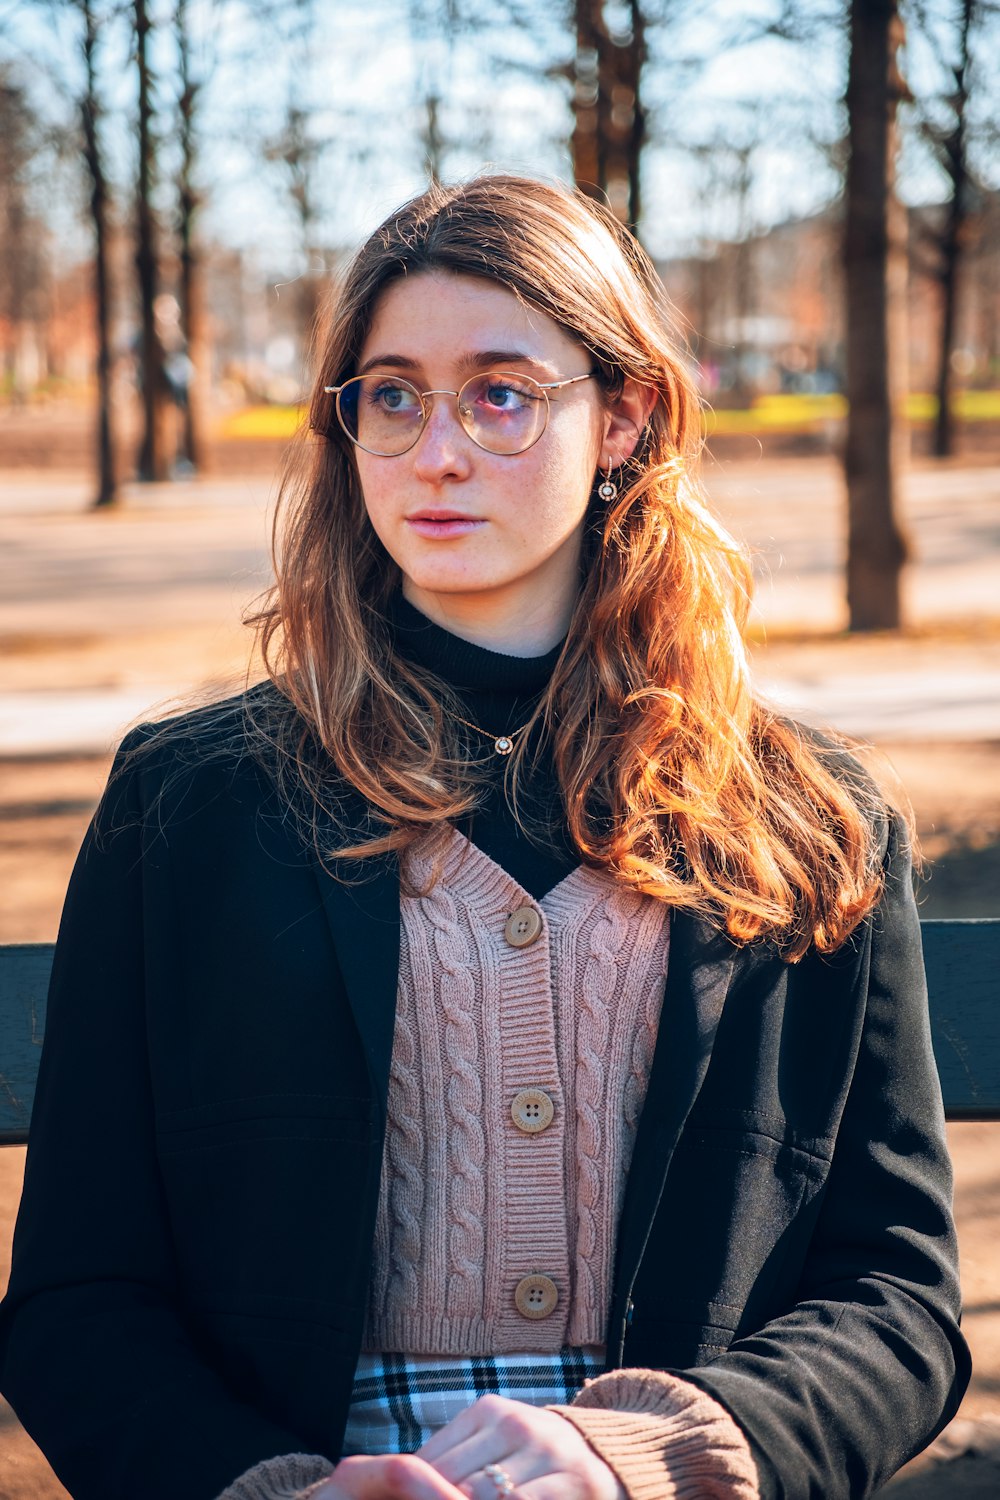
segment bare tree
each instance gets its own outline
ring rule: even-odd
[[[983,194],[971,157],[975,130],[970,116],[977,91],[973,51],[975,33],[981,31],[988,16],[997,17],[997,7],[984,0],[958,0],[957,10],[940,15],[936,7],[912,0],[911,10],[944,74],[943,88],[934,95],[917,101],[918,128],[948,183],[948,199],[939,218],[923,221],[921,239],[931,250],[930,272],[940,288],[941,318],[939,328],[936,389],[937,407],[932,449],[937,456],[947,457],[954,451],[954,362],[966,254],[975,236],[976,211]]]
[[[751,340],[749,333],[755,300],[754,224],[752,206],[755,142],[747,137],[732,148],[733,184],[737,219],[735,240],[732,249],[732,277],[735,308],[734,370],[733,389],[734,398],[741,404],[750,399],[749,359]]]
[[[440,123],[440,96],[435,92],[427,92],[424,99],[425,113],[425,120],[422,138],[424,147],[426,171],[430,182],[437,183],[442,179],[442,162],[445,144]]]
[[[94,278],[98,400],[97,429],[97,492],[93,503],[95,507],[113,506],[118,498],[115,443],[113,429],[113,369],[109,253],[109,190],[100,130],[103,110],[99,86],[99,24],[93,0],[76,0],[83,26],[81,42],[85,70],[80,105],[84,157],[89,181],[90,212],[94,239]]]
[[[907,94],[896,60],[903,33],[897,0],[852,0],[850,14],[850,56],[847,95],[849,147],[846,187],[845,248],[848,416],[845,461],[848,495],[847,597],[850,629],[857,631],[898,628],[901,622],[901,576],[907,553],[906,541],[897,516],[897,486],[901,438],[904,349],[899,345],[898,305],[905,299],[905,255],[894,188],[897,105]]]
[[[46,228],[33,202],[35,183],[43,169],[42,160],[46,144],[30,97],[13,72],[0,68],[0,139],[4,144],[0,157],[0,325],[6,325],[3,355],[8,384],[14,399],[22,399],[29,374],[25,367],[38,361],[38,328],[45,320],[47,267],[45,250]]]
[[[94,325],[97,387],[96,437],[97,483],[93,504],[96,509],[114,505],[119,500],[113,393],[114,371],[111,250],[112,226],[112,193],[102,132],[106,113],[102,85],[102,59],[106,35],[115,15],[114,7],[97,0],[54,0],[53,11],[53,32],[59,36],[58,17],[67,11],[75,18],[73,48],[81,64],[78,83],[67,83],[64,71],[53,68],[50,75],[56,88],[63,90],[77,122],[75,131],[61,131],[63,151],[70,141],[73,151],[78,150],[84,166],[93,252]]]
[[[180,157],[177,175],[177,229],[178,233],[180,326],[184,347],[178,354],[183,362],[183,385],[175,380],[175,389],[181,393],[181,433],[178,451],[192,471],[197,472],[203,465],[202,439],[200,430],[197,375],[202,355],[202,311],[201,262],[196,241],[195,223],[201,200],[196,181],[197,155],[197,112],[203,84],[194,71],[188,0],[176,0],[175,21],[180,86],[177,104]]]
[[[134,17],[138,82],[138,144],[135,259],[139,294],[141,334],[140,357],[143,417],[143,431],[137,465],[138,478],[146,483],[168,478],[169,467],[164,428],[166,385],[163,348],[157,324],[156,306],[159,289],[159,228],[153,200],[157,166],[154,127],[153,77],[150,56],[151,17],[147,0],[134,0]]]
[[[753,200],[755,158],[760,141],[760,126],[755,113],[736,118],[710,139],[686,148],[695,172],[696,204],[699,230],[693,268],[695,319],[692,335],[693,350],[705,369],[721,357],[724,367],[724,383],[737,403],[750,397],[749,364],[751,320],[756,303],[755,228]]]
[[[324,144],[313,134],[310,110],[289,99],[281,128],[266,146],[266,156],[283,169],[295,212],[304,264],[303,274],[297,282],[299,301],[299,325],[308,334],[314,325],[320,294],[320,279],[317,273],[318,263],[317,228],[320,214],[317,198],[317,168]]]
[[[573,131],[571,141],[574,178],[581,190],[596,198],[606,198],[618,216],[634,228],[638,225],[641,212],[640,165],[646,134],[646,113],[641,100],[640,83],[646,56],[646,18],[640,0],[630,0],[623,8],[628,23],[623,31],[610,27],[604,0],[575,0],[574,13],[576,43],[573,70]]]
[[[961,259],[968,225],[969,169],[967,150],[967,106],[969,97],[970,37],[976,6],[973,0],[961,0],[958,27],[958,52],[953,68],[952,127],[938,136],[939,155],[950,179],[951,193],[942,233],[940,274],[942,302],[937,389],[938,408],[934,436],[934,454],[942,457],[951,455],[954,444],[952,356],[954,352]]]

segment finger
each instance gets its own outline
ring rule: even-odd
[[[344,1459],[339,1463],[327,1484],[331,1488],[318,1490],[313,1500],[466,1500],[466,1496],[437,1471],[416,1455],[403,1454],[372,1457],[360,1455]]]
[[[453,1479],[461,1472],[470,1473],[483,1464],[492,1460],[498,1461],[505,1455],[535,1443],[539,1426],[543,1427],[552,1417],[539,1409],[509,1398],[489,1394],[480,1398],[450,1421],[418,1450],[420,1456]],[[451,1459],[462,1457],[444,1468],[441,1461],[447,1456]]]
[[[499,1397],[485,1397],[479,1404],[479,1415],[470,1407],[466,1426],[472,1426],[474,1431],[433,1460],[434,1467],[473,1500],[495,1500],[505,1492],[502,1476],[491,1477],[491,1466],[499,1466],[518,1495],[534,1481],[551,1477],[557,1495],[585,1500],[624,1500],[624,1491],[613,1471],[563,1416]]]
[[[435,1462],[440,1457],[496,1423],[509,1403],[507,1399],[492,1394],[481,1397],[461,1411],[422,1445],[418,1451],[419,1456],[429,1462]]]
[[[435,1466],[445,1479],[463,1491],[472,1500],[494,1500],[511,1490],[505,1490],[505,1481],[516,1490],[527,1480],[539,1477],[551,1471],[554,1466],[548,1456],[531,1449],[523,1449],[502,1454],[495,1443],[485,1447],[466,1445],[436,1461]]]
[[[535,1475],[529,1473],[520,1455],[516,1455],[501,1463],[490,1463],[467,1478],[460,1486],[471,1500],[502,1500],[508,1496],[513,1500],[519,1500],[523,1493],[523,1485]]]
[[[604,1474],[587,1475],[571,1470],[550,1471],[525,1480],[517,1486],[509,1500],[628,1500],[627,1492],[615,1474],[606,1466],[602,1466],[607,1470]],[[495,1495],[490,1495],[484,1500],[495,1500]]]
[[[576,1471],[595,1457],[576,1429],[558,1414],[493,1395],[481,1398],[423,1446],[419,1453],[452,1483],[468,1488],[465,1482],[492,1463],[502,1464],[519,1482],[549,1472]]]
[[[583,1487],[579,1479],[572,1475],[550,1473],[525,1482],[517,1487],[508,1500],[589,1500],[591,1492]],[[494,1490],[488,1500],[499,1500],[498,1492]]]

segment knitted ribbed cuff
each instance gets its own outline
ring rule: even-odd
[[[333,1465],[326,1459],[317,1455],[292,1454],[275,1457],[259,1463],[239,1477],[219,1496],[217,1500],[307,1500],[307,1496],[333,1472]]]
[[[680,1378],[660,1372],[634,1369],[609,1372],[587,1383],[570,1405],[551,1408],[572,1423],[619,1478],[630,1500],[760,1500],[756,1467],[745,1435],[727,1411],[714,1398]]]

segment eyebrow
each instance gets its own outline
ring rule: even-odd
[[[457,361],[458,369],[462,372],[503,367],[513,364],[529,364],[542,369],[548,368],[545,362],[523,351],[509,349],[491,349],[464,354]],[[375,355],[358,368],[358,375],[364,375],[376,367],[389,368],[413,372],[421,369],[420,362],[399,354],[388,353]]]

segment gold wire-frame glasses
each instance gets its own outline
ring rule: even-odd
[[[594,371],[559,381],[540,382],[527,375],[500,370],[491,370],[473,376],[457,390],[419,390],[413,383],[397,375],[371,374],[354,377],[340,385],[322,387],[325,393],[336,395],[336,412],[341,427],[354,444],[374,456],[401,456],[416,445],[432,412],[428,398],[436,396],[455,396],[460,423],[469,437],[483,450],[502,456],[514,456],[526,451],[539,440],[548,422],[551,392],[593,378]]]

